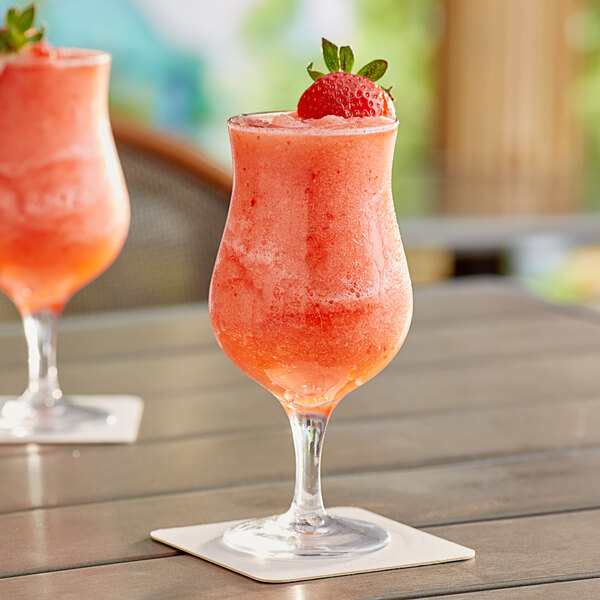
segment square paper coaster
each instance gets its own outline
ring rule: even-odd
[[[143,410],[143,401],[140,397],[125,395],[96,396],[86,395],[68,395],[69,401],[78,406],[98,409],[109,414],[109,418],[83,424],[71,429],[32,433],[26,430],[17,431],[17,435],[0,428],[0,444],[31,443],[81,444],[90,443],[130,443],[135,441],[137,437]],[[10,398],[6,396],[0,396],[0,405]]]
[[[150,533],[151,538],[261,582],[273,583],[297,581],[441,563],[469,559],[476,555],[473,550],[381,516],[363,509],[352,507],[337,507],[329,510],[330,514],[374,523],[383,527],[391,534],[391,540],[387,546],[377,551],[354,557],[305,557],[293,560],[283,559],[256,558],[229,548],[222,541],[221,537],[225,529],[241,521],[235,521],[157,530]]]

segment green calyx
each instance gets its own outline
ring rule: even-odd
[[[19,51],[25,46],[39,41],[43,39],[45,32],[43,27],[36,29],[32,28],[35,16],[35,6],[32,4],[21,11],[17,8],[11,8],[7,11],[4,24],[0,29],[0,54],[4,54],[15,53]]]
[[[340,71],[351,73],[354,65],[354,54],[350,46],[339,47],[323,37],[322,39],[322,51],[325,64],[329,72]],[[385,74],[388,66],[388,62],[382,59],[377,59],[370,62],[357,71],[357,75],[365,77],[375,82]],[[315,81],[319,78],[324,75],[324,73],[313,69],[313,62],[308,65],[307,70],[311,78]]]

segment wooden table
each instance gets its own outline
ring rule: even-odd
[[[117,599],[226,598],[297,599],[316,598],[442,598],[450,600],[575,599],[600,598],[600,320],[590,313],[559,309],[529,300],[501,282],[482,281],[429,288],[417,292],[413,328],[399,356],[375,380],[349,395],[334,412],[324,450],[324,492],[327,505],[354,504],[477,549],[472,561],[288,584],[261,584],[149,540],[152,529],[284,512],[292,495],[293,455],[287,420],[277,402],[233,367],[215,345],[204,306],[64,320],[59,345],[62,386],[73,393],[124,392],[142,394],[147,403],[138,443],[130,446],[5,446],[0,448],[0,598],[14,600],[38,598]],[[24,342],[17,328],[4,326],[0,332],[0,393],[18,392],[24,385]]]

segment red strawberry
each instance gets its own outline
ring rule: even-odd
[[[325,74],[312,70],[312,62],[308,67],[309,75],[316,81],[302,95],[298,103],[297,112],[300,117],[315,119],[330,115],[340,116],[345,118],[354,117],[379,116],[395,117],[394,109],[389,91],[382,88],[374,82],[384,74],[387,68],[387,62],[383,60],[372,61],[355,74],[350,73],[354,60],[353,52],[348,45],[340,48],[323,38],[322,43],[324,60],[331,73]]]
[[[302,118],[318,119],[327,115],[335,115],[343,117],[387,116],[395,117],[392,101],[388,93],[370,79],[354,74],[338,71],[323,75],[304,92],[300,99],[297,109],[298,115]]]
[[[54,57],[55,51],[51,45],[47,41],[43,40],[35,43],[31,45],[29,49],[30,53],[38,57],[49,58]]]

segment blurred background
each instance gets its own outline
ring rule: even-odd
[[[393,173],[394,198],[414,282],[424,284],[473,274],[511,274],[537,295],[552,301],[600,307],[600,4],[598,0],[222,0],[39,0],[39,11],[52,44],[107,49],[113,56],[110,102],[113,114],[144,129],[168,134],[169,141],[182,140],[210,164],[228,173],[230,157],[225,119],[237,113],[294,108],[303,90],[312,83],[304,68],[312,60],[321,68],[320,39],[322,35],[340,45],[352,43],[358,67],[374,58],[385,58],[391,63],[382,83],[393,88],[400,125]],[[2,13],[9,4],[30,3],[0,0]]]

